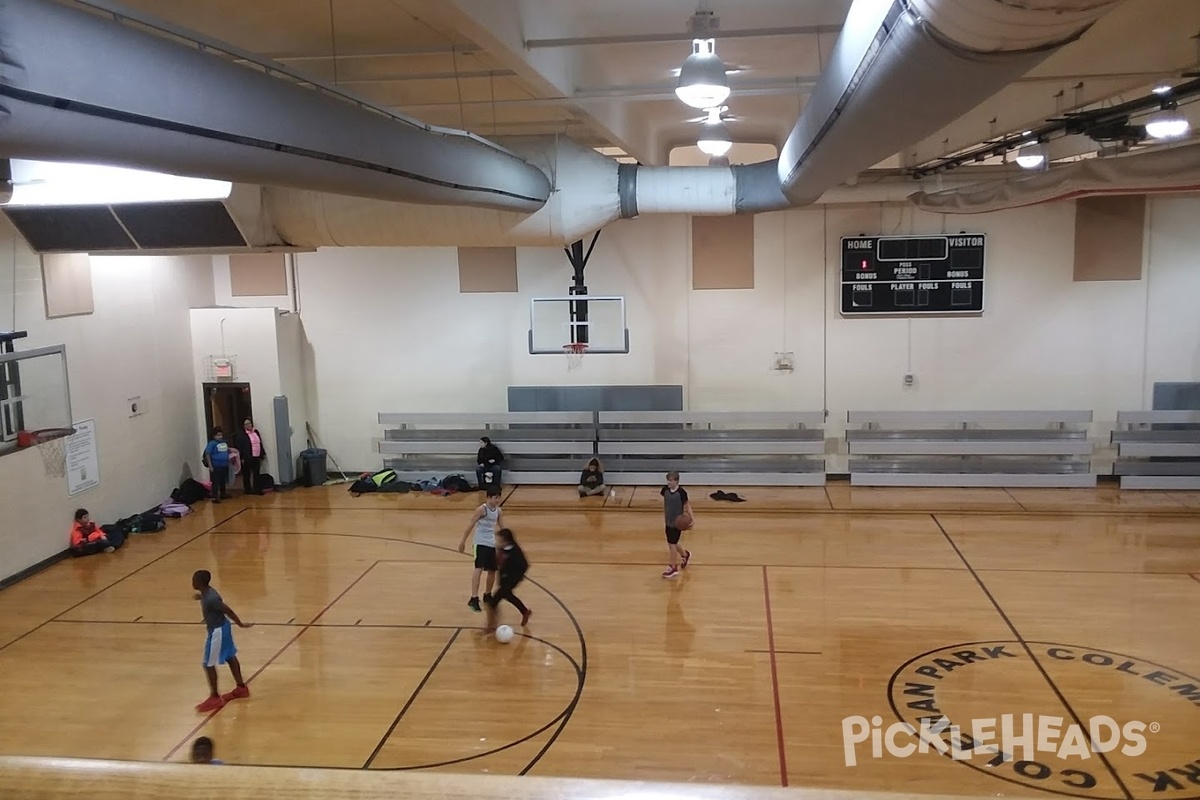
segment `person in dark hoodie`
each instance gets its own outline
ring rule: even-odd
[[[522,549],[517,543],[512,531],[507,528],[501,528],[495,532],[499,588],[486,602],[488,606],[488,630],[495,630],[497,621],[497,607],[501,600],[506,600],[522,614],[521,625],[526,626],[533,612],[512,592],[524,579],[529,567],[528,561]]]
[[[603,495],[609,490],[605,484],[602,464],[598,458],[592,458],[581,473],[579,484],[577,488],[580,497]]]
[[[489,437],[483,436],[480,440],[481,445],[477,454],[477,467],[476,471],[478,488],[483,490],[490,486],[501,486],[501,465],[504,460],[504,456],[498,447],[492,443]]]

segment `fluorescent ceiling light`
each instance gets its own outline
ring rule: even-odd
[[[12,195],[6,206],[68,206],[191,201],[200,200],[222,200],[228,198],[233,187],[230,182],[199,178],[192,178],[145,171],[98,165],[13,159],[11,163]]]
[[[729,97],[730,91],[725,66],[715,54],[715,39],[693,39],[693,53],[685,61],[680,70],[679,82],[675,91],[680,100],[692,107],[703,109],[718,106]]]
[[[703,124],[703,129],[697,141],[698,148],[707,155],[717,157],[724,156],[730,149],[732,145],[732,140],[727,129],[720,118],[721,108],[709,108],[708,113],[708,118]]]
[[[1187,133],[1190,127],[1188,120],[1177,110],[1162,110],[1150,116],[1147,121],[1145,126],[1147,134],[1156,139],[1163,139],[1179,137]]]
[[[1156,86],[1152,89],[1152,93],[1160,95],[1169,94],[1172,90],[1172,86],[1168,84],[1161,84]]]

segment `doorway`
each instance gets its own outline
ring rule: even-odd
[[[246,383],[203,383],[202,387],[205,399],[206,428],[203,436],[209,438],[214,427],[221,427],[228,442],[241,428],[244,419],[253,419],[250,384]]]

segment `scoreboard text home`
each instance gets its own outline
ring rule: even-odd
[[[983,312],[985,234],[959,234],[955,235],[850,237],[842,237],[841,278],[841,313],[846,316],[889,315],[911,316],[965,314],[979,314]]]

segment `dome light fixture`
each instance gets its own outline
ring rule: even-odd
[[[715,53],[715,39],[692,39],[693,51],[682,65],[677,86],[675,92],[679,99],[688,105],[699,109],[706,109],[718,106],[728,98],[731,92],[725,66]]]
[[[1016,157],[1016,163],[1021,167],[1025,169],[1037,169],[1043,166],[1046,161],[1046,156],[1045,149],[1041,143],[1033,143],[1020,148]]]
[[[1156,139],[1167,139],[1181,137],[1189,131],[1190,125],[1186,117],[1175,108],[1168,109],[1164,108],[1150,116],[1145,124],[1145,128],[1148,135]]]
[[[713,107],[708,109],[708,118],[703,124],[703,128],[697,142],[698,148],[707,155],[714,157],[724,156],[732,146],[732,140],[728,131],[720,117],[723,107]]]

